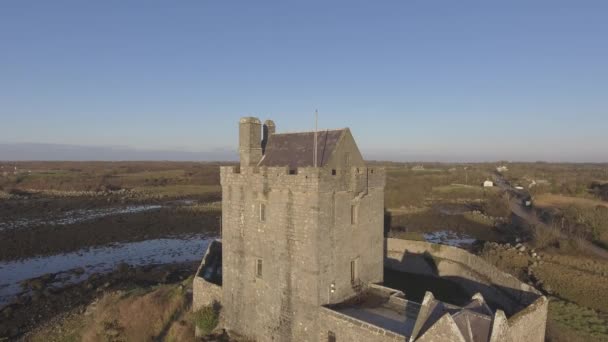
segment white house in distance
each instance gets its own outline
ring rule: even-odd
[[[488,180],[487,180],[483,182],[483,186],[484,188],[487,187],[493,187],[494,185],[494,183],[492,181]]]

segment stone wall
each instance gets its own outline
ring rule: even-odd
[[[206,281],[201,277],[195,275],[193,282],[193,298],[192,307],[193,311],[196,311],[203,307],[213,305],[217,303],[221,303],[222,293],[222,287],[218,285]]]
[[[338,302],[354,295],[358,289],[351,281],[351,261],[357,259],[359,281],[363,284],[383,281],[383,202],[384,170],[374,170],[361,167],[333,171],[322,168],[300,168],[292,171],[285,167],[242,167],[238,170],[232,167],[222,167],[220,172],[222,188],[223,285],[222,301],[226,327],[250,338],[262,341],[277,338],[283,341],[310,339],[310,333],[318,331],[318,306]],[[351,208],[357,206],[357,221],[351,224]],[[257,275],[256,266],[259,259],[262,263],[262,275]],[[260,217],[263,204],[265,218]]]
[[[320,270],[320,282],[325,285],[323,289],[327,298],[320,298],[320,304],[331,304],[340,302],[355,294],[351,280],[350,262],[356,259],[359,281],[363,284],[383,282],[383,225],[384,193],[382,180],[384,176],[380,170],[373,174],[366,168],[350,169],[350,174],[333,176],[329,174],[322,174],[320,181],[319,206],[320,233],[318,243],[321,252],[319,256]],[[352,209],[356,211],[355,223],[351,222]],[[330,284],[334,284],[334,293],[330,292]]]
[[[324,307],[319,307],[319,331],[317,341],[327,341],[329,332],[334,334],[337,341],[366,341],[383,342],[406,341],[406,337],[367,323]]]
[[[303,172],[292,175],[287,168],[241,168],[240,173],[222,167],[223,211],[223,303],[226,327],[249,338],[261,341],[270,340],[274,337],[284,341],[295,340],[295,336],[306,330],[313,330],[316,323],[316,299],[319,293],[316,280],[317,266],[316,234],[318,223],[318,194],[315,190],[318,183],[313,172]],[[261,275],[257,270],[258,259],[261,263]],[[259,215],[264,205],[264,219]]]
[[[507,341],[513,342],[526,341],[544,341],[546,329],[546,325],[548,310],[548,299],[544,296],[539,298],[529,306],[508,319],[508,326],[509,326],[507,335],[508,337]]]
[[[532,303],[542,295],[535,288],[498,269],[481,258],[456,247],[435,244],[424,242],[388,238],[386,242],[386,253],[385,266],[390,269],[406,272],[438,276],[450,279],[458,283],[468,292],[472,295],[478,292],[482,294],[485,299],[500,306],[510,315],[514,314]]]
[[[338,143],[339,149],[334,150],[332,154],[328,159],[326,165],[325,163],[324,168],[329,170],[334,169],[338,170],[345,169],[352,167],[365,167],[365,162],[362,156],[350,131],[350,129],[346,128]],[[347,161],[346,154],[348,154],[348,164],[346,164]]]
[[[196,311],[202,307],[207,306],[214,305],[221,302],[222,296],[222,286],[206,280],[203,278],[203,274],[206,269],[212,267],[214,268],[210,274],[217,272],[219,267],[221,273],[221,263],[222,245],[220,241],[214,240],[209,244],[204,256],[195,274],[193,281],[193,298],[192,307],[193,311]]]

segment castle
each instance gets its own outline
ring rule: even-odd
[[[496,274],[497,282],[508,284],[503,300],[491,284],[475,291],[467,305],[460,307],[439,301],[428,291],[421,303],[409,301],[403,292],[382,286],[385,264],[389,264],[388,255],[403,247],[400,256],[404,256],[408,250],[425,249],[426,245],[384,239],[384,201],[385,171],[381,167],[367,167],[349,128],[297,133],[276,133],[275,124],[269,120],[262,124],[258,118],[246,117],[239,121],[239,143],[240,167],[221,166],[222,206],[222,240],[211,243],[194,280],[194,309],[217,302],[221,303],[222,326],[229,332],[259,341],[543,341],[547,301],[537,291],[506,276]],[[520,310],[528,317],[511,321],[502,310],[491,310],[483,296],[489,296],[514,312]],[[414,258],[397,257],[396,270],[410,263],[420,269]],[[458,259],[460,251],[443,250]],[[439,257],[434,272],[442,265]]]

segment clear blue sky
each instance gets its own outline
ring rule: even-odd
[[[608,161],[608,1],[599,1],[342,1],[39,1],[0,1],[0,143],[31,142],[82,145],[117,145],[148,149],[171,149],[193,151],[237,148],[236,122],[240,116],[251,115],[275,120],[279,131],[311,129],[313,125],[313,110],[319,108],[321,127],[350,127],[366,156],[397,159],[486,160],[490,159]]]

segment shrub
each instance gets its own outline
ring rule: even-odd
[[[534,245],[538,248],[543,248],[559,246],[560,240],[559,227],[552,225],[547,229],[543,229],[542,227],[537,227],[533,231],[534,241]]]
[[[495,217],[508,217],[511,212],[508,199],[500,194],[496,193],[490,193],[487,197],[485,202],[483,206],[484,211],[487,215]]]
[[[219,321],[218,313],[214,307],[210,306],[206,306],[197,311],[194,315],[194,323],[201,331],[205,335],[210,334],[217,325]]]

